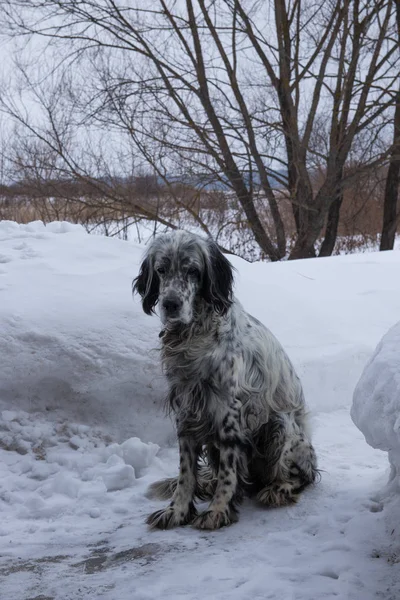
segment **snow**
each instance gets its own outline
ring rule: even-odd
[[[352,419],[362,432],[367,442],[373,447],[387,452],[391,469],[388,483],[378,492],[377,497],[387,505],[388,509],[387,527],[388,531],[397,528],[400,516],[400,349],[400,322],[390,329],[379,343],[371,358],[367,364],[355,389],[351,414]]]
[[[352,420],[364,435],[367,443],[372,447],[386,452],[389,460],[390,470],[389,478],[382,482],[381,488],[376,491],[374,498],[381,510],[385,509],[385,524],[387,539],[383,546],[383,551],[389,560],[396,563],[400,562],[400,542],[398,525],[400,521],[400,323],[396,323],[382,338],[364,369],[354,392],[351,414]]]
[[[62,223],[20,225],[0,221],[0,521],[0,598],[5,600],[60,599],[154,600],[246,599],[313,600],[340,598],[348,600],[398,599],[400,592],[399,556],[400,542],[394,500],[387,501],[378,494],[388,477],[386,452],[369,446],[349,415],[353,390],[376,344],[400,315],[400,252],[373,253],[276,264],[251,263],[235,258],[237,295],[248,311],[269,326],[285,346],[304,383],[322,475],[321,483],[307,490],[295,507],[266,510],[246,500],[238,524],[210,534],[187,527],[165,532],[149,532],[143,519],[163,503],[146,499],[146,489],[153,480],[177,473],[178,457],[172,424],[161,408],[165,387],[159,362],[159,320],[143,315],[138,299],[131,300],[131,283],[140,263],[143,245],[85,233],[81,226]],[[366,435],[382,443],[379,432],[372,428]],[[394,361],[386,372],[394,379]]]

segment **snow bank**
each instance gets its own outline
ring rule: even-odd
[[[351,412],[352,419],[365,436],[366,440],[372,447],[388,452],[388,456],[391,467],[390,484],[390,490],[397,486],[400,491],[400,323],[396,323],[382,339],[365,368],[355,390]]]
[[[57,233],[66,233],[70,232],[81,233],[86,233],[86,231],[82,225],[63,221],[56,221],[49,223],[46,225],[41,221],[35,221],[25,224],[20,224],[13,221],[2,220],[0,223],[0,241],[7,240],[11,237],[19,238],[20,239],[26,237],[39,236],[48,232]]]
[[[39,222],[23,225],[0,221],[0,356],[0,409],[18,408],[26,411],[44,413],[50,419],[66,418],[71,421],[100,427],[118,442],[136,436],[146,441],[164,443],[173,438],[172,424],[164,417],[161,407],[165,389],[157,354],[159,324],[156,319],[144,319],[140,305],[132,301],[131,282],[137,271],[143,248],[117,240],[88,235],[82,227],[66,223],[51,223],[46,226]]]

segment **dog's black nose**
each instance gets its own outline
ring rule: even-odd
[[[162,304],[167,316],[172,316],[176,315],[182,306],[182,302],[179,298],[174,296],[175,297],[168,297],[164,299]]]

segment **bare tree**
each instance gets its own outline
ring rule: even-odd
[[[393,249],[399,217],[398,208],[398,202],[400,179],[400,85],[395,98],[394,122],[393,131],[393,142],[390,151],[390,157],[385,189],[384,200],[383,225],[380,246],[380,250],[386,250]],[[396,8],[397,36],[398,43],[400,51],[400,0],[395,0]]]
[[[285,188],[292,207],[297,236],[290,252],[290,258],[315,256],[315,243],[326,228],[321,254],[333,252],[346,174],[346,164],[357,140],[373,129],[368,149],[364,153],[361,169],[381,162],[386,156],[377,140],[384,133],[394,101],[393,92],[398,73],[397,43],[395,37],[394,0],[327,0],[318,2],[303,0],[188,0],[178,3],[171,0],[156,0],[150,5],[142,0],[125,4],[117,0],[31,0],[8,0],[0,2],[8,32],[47,39],[59,58],[59,68],[69,72],[74,90],[68,95],[77,122],[85,126],[100,127],[125,135],[157,173],[168,181],[168,174],[178,165],[220,181],[235,194],[261,251],[272,260],[279,260],[287,254],[287,234],[274,182]],[[325,176],[318,190],[312,184],[314,165],[322,165]],[[325,143],[321,146],[313,144],[322,118],[325,122]],[[262,218],[262,205],[268,203],[268,220]]]

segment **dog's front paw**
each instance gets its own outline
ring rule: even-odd
[[[156,511],[150,515],[146,520],[146,523],[153,529],[160,529],[164,530],[189,524],[194,520],[197,515],[197,512],[192,502],[186,510],[180,510],[175,506],[168,506],[167,508]]]
[[[229,525],[238,521],[238,517],[237,512],[231,509],[221,510],[217,510],[209,509],[203,513],[198,516],[192,523],[195,528],[206,530],[213,530],[221,528]]]

